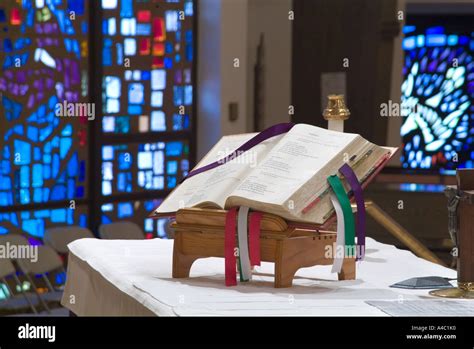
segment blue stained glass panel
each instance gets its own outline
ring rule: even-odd
[[[107,145],[102,147],[102,152],[117,154],[113,158],[103,163],[102,168],[102,195],[111,195],[117,192],[139,192],[145,190],[161,190],[171,188],[176,186],[177,181],[187,175],[188,170],[187,166],[177,166],[182,161],[186,162],[189,155],[189,146],[187,141],[174,141],[170,142],[148,143],[143,144],[135,143],[116,145]],[[164,176],[167,173],[173,175],[174,179],[170,180],[166,182]],[[169,183],[170,187],[165,183]]]
[[[103,9],[113,9],[117,8],[118,0],[101,0],[101,4]]]
[[[121,203],[117,204],[118,208],[118,216],[119,220],[121,218],[129,217],[133,216],[133,206],[131,203],[127,202],[125,203]]]
[[[121,0],[121,7],[120,16],[125,18],[134,16],[133,15],[133,1],[131,0]]]
[[[18,211],[4,214],[0,214],[0,230],[5,234],[11,232],[17,232],[20,228],[27,235],[37,238],[43,238],[46,229],[58,226],[63,226],[69,224],[79,225],[85,227],[87,224],[87,207],[80,205],[73,209],[64,208],[62,209],[39,209],[31,211]]]
[[[474,51],[470,44],[468,37],[474,34],[470,29],[454,24],[431,26],[417,22],[417,16],[412,16],[408,25],[403,45],[405,51],[404,78],[402,90],[401,116],[403,120],[400,131],[403,141],[403,149],[401,160],[403,168],[418,169],[436,169],[442,172],[465,167],[473,168],[474,164],[472,153],[474,149],[474,107],[471,103],[474,99],[474,70],[473,57]]]

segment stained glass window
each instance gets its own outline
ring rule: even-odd
[[[0,128],[2,132],[0,143],[0,235],[19,230],[40,239],[48,227],[76,224],[97,230],[98,224],[125,219],[139,222],[149,236],[165,236],[164,220],[152,221],[146,217],[156,204],[172,190],[187,173],[192,162],[193,109],[194,99],[194,0],[99,0],[95,3],[84,0],[13,0],[0,2]],[[97,183],[89,183],[88,178],[95,178]],[[98,7],[88,9],[92,3]]]
[[[405,52],[404,77],[402,88],[402,109],[404,120],[401,129],[403,144],[402,163],[404,168],[452,170],[459,167],[473,167],[474,151],[474,74],[474,28],[471,20],[465,22],[469,25],[462,25],[462,21],[456,17],[456,25],[448,25],[443,18],[443,25],[437,26],[424,24],[423,18],[412,17],[404,28],[405,38],[403,42],[403,48]]]
[[[103,35],[102,60],[104,74],[103,81],[103,117],[102,129],[104,133],[140,133],[191,130],[190,118],[193,101],[193,78],[192,74],[193,50],[193,4],[190,0],[161,2],[123,0],[109,1],[102,1],[103,16],[102,31]]]
[[[43,209],[39,208],[34,210],[24,211],[20,211],[0,213],[0,235],[12,232],[20,233],[23,232],[36,238],[42,238],[47,227],[57,226],[76,225],[84,227],[88,227],[88,210],[87,206],[80,205],[72,209],[66,206],[58,208],[47,208]]]
[[[101,52],[103,76],[101,82],[102,86],[101,159],[102,180],[100,190],[102,196],[101,223],[122,219],[132,220],[141,224],[148,234],[154,233],[164,237],[163,219],[152,223],[143,209],[139,211],[130,209],[141,202],[141,208],[149,205],[149,210],[154,209],[145,198],[162,199],[188,173],[190,165],[190,142],[192,127],[193,101],[194,3],[189,0],[160,2],[123,0],[102,0],[102,41]],[[142,200],[129,200],[128,195]]]
[[[24,0],[20,1],[5,1],[0,4],[0,64],[2,64],[0,78],[0,127],[2,134],[0,142],[0,208],[1,234],[18,228],[34,236],[42,237],[45,227],[54,225],[77,224],[86,225],[86,209],[81,210],[70,209],[70,200],[87,198],[87,115],[80,112],[72,114],[62,113],[64,106],[76,105],[85,106],[88,101],[88,8],[86,0],[64,1],[44,1]],[[44,208],[24,212],[21,205],[30,205]],[[46,208],[53,202],[55,208]]]
[[[179,180],[189,172],[189,150],[188,141],[177,141],[150,143],[143,144],[137,143],[133,143],[117,145],[103,145],[102,150],[102,195],[106,196],[118,193],[125,193],[138,192],[146,190],[170,190],[175,188]]]

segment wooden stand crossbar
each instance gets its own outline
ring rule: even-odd
[[[275,279],[274,286],[278,288],[291,287],[294,276],[298,269],[318,265],[329,265],[333,264],[333,258],[326,258],[325,253],[328,245],[334,248],[336,240],[335,232],[309,230],[289,227],[285,220],[277,216],[269,214],[264,214],[261,222],[260,245],[260,252],[262,261],[275,263]],[[176,215],[176,220],[171,226],[175,231],[172,278],[185,278],[189,277],[191,267],[196,259],[210,257],[224,257],[224,242],[225,216],[227,211],[221,210],[188,208],[179,210]],[[341,272],[338,275],[339,280],[355,280],[355,258],[345,258]]]

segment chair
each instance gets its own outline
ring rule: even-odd
[[[30,244],[26,238],[22,235],[14,233],[10,233],[12,234],[1,235],[0,238],[0,244],[4,245],[4,244],[8,243],[15,246],[30,245]]]
[[[67,226],[63,227],[60,227],[48,229],[46,231],[43,239],[44,243],[50,246],[56,251],[61,254],[67,254],[69,251],[67,245],[75,240],[83,238],[94,238],[93,233],[89,229],[76,226]]]
[[[0,279],[6,286],[9,292],[11,297],[14,297],[14,293],[10,287],[6,279],[7,277],[12,276],[15,281],[16,285],[20,287],[20,291],[27,302],[33,313],[37,314],[37,311],[35,307],[32,302],[23,290],[21,283],[16,274],[16,270],[12,262],[8,259],[0,258]]]
[[[103,224],[99,226],[99,236],[103,239],[144,239],[145,237],[143,232],[141,228],[136,224],[132,222],[124,221],[108,224]]]
[[[56,251],[50,247],[45,245],[37,246],[38,250],[38,256],[37,261],[33,261],[30,259],[18,259],[17,263],[20,269],[30,280],[32,276],[37,275],[41,275],[50,292],[48,295],[50,296],[58,298],[58,294],[55,294],[56,291],[46,274],[53,271],[60,270],[66,274],[63,264],[62,260]]]
[[[8,234],[0,236],[0,245],[6,245],[8,244],[12,246],[31,246],[28,241],[23,235],[17,234]],[[36,285],[33,280],[28,273],[23,272],[30,283],[35,293],[43,307],[50,313],[50,310],[46,303],[41,296],[38,291]],[[16,262],[19,266],[21,262],[28,261],[27,259],[21,259],[15,258],[17,259],[10,259],[10,261]],[[40,257],[38,252],[38,262]]]

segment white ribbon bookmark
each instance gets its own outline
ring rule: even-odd
[[[249,255],[248,240],[248,219],[249,207],[241,206],[238,212],[238,229],[237,227],[238,234],[238,238],[239,254],[241,273],[242,281],[247,281],[251,280],[252,275]]]
[[[335,210],[337,218],[337,229],[336,246],[335,251],[333,248],[333,255],[334,259],[332,268],[331,272],[333,273],[337,272],[338,273],[341,271],[344,259],[345,251],[345,230],[344,217],[343,213],[342,208],[335,194],[331,190],[330,194],[330,198]]]

